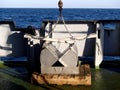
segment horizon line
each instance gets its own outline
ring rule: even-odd
[[[11,8],[16,9],[14,8],[18,9],[16,8],[21,9],[19,8],[24,9],[60,9],[56,7],[0,7],[0,9],[4,8],[2,9],[7,8],[13,9]],[[78,7],[80,8],[75,7],[71,8],[72,7],[68,8],[70,7],[66,7],[62,9],[120,9],[120,8],[113,7],[115,8],[111,7],[112,8],[106,7],[101,7],[103,8],[97,7],[91,7],[93,8],[89,7],[85,8],[86,7]]]

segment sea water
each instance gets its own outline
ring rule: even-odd
[[[40,27],[43,20],[57,20],[59,14],[59,10],[55,8],[41,8],[43,9],[39,8],[1,8],[0,11],[0,20],[12,20],[14,21],[16,26],[19,27],[27,27],[28,25],[32,25],[39,28]],[[65,20],[120,20],[120,9],[71,9],[73,8],[69,9],[65,8],[67,9],[63,9],[62,14]]]

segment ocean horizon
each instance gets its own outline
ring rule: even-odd
[[[24,28],[30,25],[35,26],[37,28],[41,26],[42,22],[42,21],[47,20],[57,20],[58,16],[59,16],[59,12],[58,8],[0,8],[0,21],[7,20],[14,21],[15,25],[18,27],[24,27]],[[112,8],[64,8],[62,12],[63,16],[65,20],[120,20],[120,9]]]

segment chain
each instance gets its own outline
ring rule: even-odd
[[[73,40],[74,38],[67,27],[64,19],[62,15],[62,11],[63,3],[61,0],[58,2],[59,10],[59,15],[58,19],[55,24],[52,30],[50,31],[52,32],[49,32],[47,36],[45,37],[47,37],[51,34],[52,34],[52,33],[56,27],[59,22],[60,19],[62,19],[62,21],[66,30]]]
[[[46,38],[51,35],[49,34],[53,34],[52,33],[56,27],[60,19],[60,17],[58,17],[58,19],[55,24],[52,30],[51,29],[51,33],[50,31],[47,36],[44,37]]]

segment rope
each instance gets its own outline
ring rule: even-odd
[[[96,38],[97,36],[97,34],[95,33],[93,33],[88,35],[82,36],[80,36],[72,38],[69,37],[65,38],[59,38],[61,39],[57,38],[47,38],[36,36],[31,35],[29,34],[25,34],[24,37],[26,38],[30,38],[40,40],[49,41],[63,43],[74,43],[75,40],[82,40],[90,38]]]

